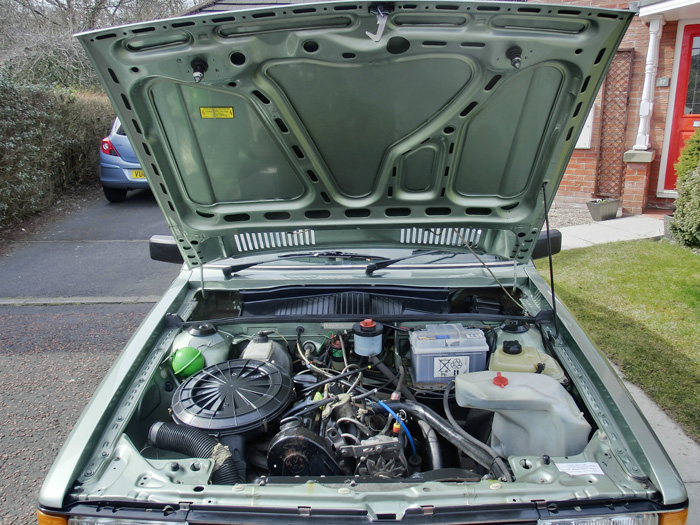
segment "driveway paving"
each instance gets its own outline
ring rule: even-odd
[[[55,217],[31,234],[12,244],[0,259],[0,332],[4,336],[0,349],[0,375],[3,391],[0,400],[0,525],[36,523],[35,508],[39,489],[48,470],[65,439],[115,357],[155,302],[179,272],[179,265],[155,262],[149,258],[148,239],[155,234],[169,234],[169,229],[150,192],[133,192],[124,203],[111,204],[98,195],[96,187],[94,198],[89,198],[78,213]]]
[[[51,299],[81,297],[104,298],[106,302],[128,302],[135,297],[148,297],[152,300],[160,296],[178,273],[179,265],[152,261],[149,256],[148,241],[152,234],[170,234],[165,220],[150,192],[143,191],[129,196],[124,203],[112,204],[103,199],[93,199],[82,211],[51,223],[35,234],[15,243],[7,254],[0,259],[0,275],[7,276],[0,281],[0,304],[20,304],[53,301]]]
[[[0,398],[0,514],[0,525],[36,524],[35,508],[41,484],[62,445],[100,381],[130,336],[152,306],[148,304],[92,304],[88,305],[13,307],[0,307],[0,331],[3,335],[3,343],[0,347],[0,377],[2,381],[2,394]]]

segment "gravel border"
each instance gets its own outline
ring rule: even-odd
[[[552,207],[549,212],[550,228],[559,228],[589,224],[594,222],[587,208],[585,207]]]

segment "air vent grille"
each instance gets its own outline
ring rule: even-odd
[[[405,228],[401,230],[400,243],[407,244],[440,245],[447,246],[461,246],[465,244],[465,240],[470,247],[478,247],[483,232],[481,229],[463,228],[436,228],[432,229],[416,228]]]
[[[363,292],[343,292],[338,294],[326,295],[296,299],[280,300],[277,304],[275,315],[398,315],[403,312],[404,306],[401,300],[392,298],[378,296]]]
[[[313,230],[306,229],[292,232],[271,232],[249,233],[237,234],[233,236],[238,252],[244,252],[261,250],[269,248],[273,248],[303,246],[312,246],[316,244],[315,233]]]

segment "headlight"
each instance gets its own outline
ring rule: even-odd
[[[625,514],[618,516],[596,516],[585,518],[574,518],[562,519],[556,518],[537,521],[537,525],[685,525],[688,518],[688,509],[684,509],[673,512],[667,512],[659,514]]]
[[[538,525],[659,525],[658,515],[654,514],[635,514],[633,515],[622,515],[616,516],[575,518],[559,519],[542,519],[538,521]]]
[[[538,521],[538,525],[686,525],[688,509],[667,513],[655,514],[631,514],[615,516],[602,517],[569,518],[567,519],[542,519]]]
[[[68,518],[64,515],[59,515],[47,514],[38,509],[37,514],[37,521],[38,525],[173,525],[174,522],[155,521],[129,520],[114,518],[99,518],[76,516]]]

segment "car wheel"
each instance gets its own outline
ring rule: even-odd
[[[126,197],[127,191],[126,189],[111,188],[103,187],[104,194],[108,201],[112,203],[116,203],[124,201]]]

